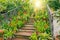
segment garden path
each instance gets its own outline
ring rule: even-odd
[[[20,29],[19,30],[15,35],[15,38],[11,39],[14,40],[31,40],[29,38],[35,30],[34,26],[33,25],[34,21],[33,18],[30,18],[29,22],[24,25],[25,26]]]

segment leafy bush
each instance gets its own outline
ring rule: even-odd
[[[12,37],[13,35],[17,30],[17,29],[22,27],[24,23],[20,20],[19,19],[18,21],[16,16],[14,16],[10,19],[8,20],[10,21],[5,22],[7,21],[3,22],[5,21],[2,21],[2,26],[1,24],[3,31],[4,29],[4,36],[3,34],[4,38],[5,39]],[[17,25],[18,25],[18,26],[17,27]]]
[[[0,19],[2,22],[1,24],[2,28],[0,28],[4,30],[4,35],[3,33],[4,39],[6,39],[12,37],[15,32],[16,32],[18,28],[20,28],[24,25],[24,21],[27,21],[29,19],[30,15],[30,10],[29,12],[30,9],[28,5],[29,3],[28,4],[27,0],[26,1],[20,0],[0,0],[0,10],[1,8],[0,13],[3,13],[7,12],[9,14],[2,15],[1,14]],[[17,8],[17,9],[16,13],[17,12],[15,16],[15,12],[13,12],[14,10],[11,9],[14,9]],[[13,11],[11,12],[9,11]],[[6,16],[6,20],[5,18]],[[18,7],[19,7],[19,8],[18,9]],[[6,12],[4,12],[4,11],[5,11]],[[8,16],[8,17],[7,18],[7,16]]]
[[[18,28],[20,28],[24,25],[22,21],[18,21],[17,26],[18,24]]]
[[[48,15],[48,11],[46,9],[42,10],[44,9],[40,10],[36,13],[38,14],[35,14],[34,20],[35,18],[34,26],[36,29],[36,35],[38,36],[34,36],[38,38],[38,40],[50,40],[51,38],[51,32],[49,22]],[[33,39],[33,36],[32,37]],[[35,40],[36,40],[36,39],[35,38]]]
[[[21,0],[15,1],[17,0],[0,0],[0,10],[1,8],[0,12],[2,12],[7,11],[7,12],[15,8],[20,6],[22,1]]]
[[[52,9],[53,7],[53,11],[54,10],[60,9],[60,1],[58,0],[49,0],[48,3],[48,4]]]
[[[36,33],[33,33],[31,37],[29,38],[32,40],[38,40],[37,37]]]
[[[44,31],[48,28],[48,24],[46,22],[42,21],[37,21],[37,23],[36,21],[34,25],[39,32],[46,32]]]
[[[41,33],[37,36],[39,36],[39,40],[52,40],[52,39],[49,34],[45,33]]]

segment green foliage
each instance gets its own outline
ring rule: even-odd
[[[6,39],[13,36],[13,32],[11,31],[9,31],[5,29],[4,32],[4,39]]]
[[[5,22],[2,23],[2,28],[4,29],[8,29],[8,24]]]
[[[47,22],[39,21],[38,22],[34,22],[36,23],[34,24],[36,28],[39,32],[45,32],[45,31],[48,27],[49,26],[45,23]],[[46,24],[46,28],[45,26]]]
[[[22,21],[18,21],[17,26],[18,24],[18,28],[21,28],[23,26],[23,22]]]
[[[33,33],[31,37],[29,38],[32,40],[38,40],[37,37],[36,33]]]
[[[4,36],[3,34],[4,38],[5,39],[6,39],[13,36],[13,34],[19,29],[17,28],[21,28],[24,24],[21,20],[17,20],[17,16],[13,16],[12,19],[11,18],[9,22],[6,22],[2,21],[2,26],[1,24],[3,31],[4,29]],[[18,26],[17,27],[17,25],[18,25]]]
[[[7,23],[3,23],[2,28],[4,31],[4,36],[3,34],[4,38],[5,39],[12,36],[13,32],[12,34],[13,29],[14,31],[13,27],[8,26],[8,24]]]
[[[0,10],[1,8],[0,12],[2,12],[7,11],[7,12],[15,8],[20,6],[22,2],[21,0],[15,1],[17,0],[0,0]]]
[[[24,25],[24,21],[27,21],[29,19],[30,16],[30,11],[32,10],[29,8],[30,7],[28,2],[28,0],[23,1],[23,0],[0,0],[0,13],[4,13],[4,11],[7,12],[8,14],[5,15],[0,15],[1,26],[2,26],[1,29],[3,29],[4,30],[4,33],[3,36],[4,36],[4,39],[11,38],[18,29],[18,28],[21,28]],[[14,9],[17,8],[17,11],[16,11],[17,12],[16,15],[14,13],[16,12],[10,12],[11,10],[13,11],[12,9]],[[19,8],[17,8],[18,6]],[[5,19],[5,17],[7,18]],[[8,15],[6,16],[6,15]],[[7,17],[7,16],[9,16]],[[30,10],[30,11],[29,11]],[[9,13],[8,12],[9,12]],[[11,13],[11,14],[10,13]],[[14,14],[14,15],[13,15]]]
[[[39,40],[50,40],[51,38],[51,32],[49,22],[48,15],[48,11],[45,9],[41,9],[43,10],[39,10],[35,15],[34,20],[35,18],[34,26],[36,29],[36,36],[37,34],[36,38],[37,36]],[[33,37],[32,36],[32,38],[33,38]]]
[[[30,16],[29,14],[25,14],[24,16],[23,14],[23,20],[29,21],[28,20]]]
[[[37,21],[38,20],[43,20],[47,21],[48,19],[48,14],[47,10],[41,9],[43,10],[39,10],[36,14],[35,12],[35,17],[33,18]]]
[[[40,33],[39,36],[40,40],[52,40],[52,39],[49,34],[45,33]]]
[[[48,3],[49,6],[55,10],[60,9],[60,1],[58,0],[49,0]]]
[[[7,22],[5,22],[5,20],[4,20],[4,15],[3,16],[0,16],[0,20],[3,20],[2,22],[2,24],[1,24],[2,28],[4,30],[4,37],[5,39],[10,37],[13,36],[13,34],[17,31],[18,28],[21,28],[24,25],[24,21],[28,21],[32,13],[33,13],[34,10],[32,10],[32,8],[30,8],[30,6],[29,6],[29,0],[25,0],[24,2],[23,0],[0,0],[0,8],[1,9],[0,12],[8,11],[7,12],[17,7],[20,7],[20,8],[18,8],[18,10],[17,10],[18,11],[15,16],[13,15],[12,16],[10,14],[8,16],[10,16]],[[51,34],[50,27],[49,27],[48,13],[47,10],[44,9],[42,9],[42,11],[40,10],[35,13],[35,16],[34,15],[35,23],[34,23],[34,26],[35,26],[36,30],[40,33],[41,32],[42,34],[36,35],[36,33],[33,33],[32,36],[30,37],[31,40],[38,40],[37,37],[40,37],[40,38],[45,40],[45,36],[47,38],[50,37]],[[56,5],[54,4],[54,5]],[[10,17],[12,17],[10,18]],[[21,6],[21,7],[20,6]],[[18,10],[19,10],[19,11]],[[11,14],[12,14],[12,13]],[[44,34],[44,35],[43,35]]]

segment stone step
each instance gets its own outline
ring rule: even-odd
[[[31,23],[34,23],[34,20],[32,19],[28,21]]]
[[[28,24],[24,25],[26,27],[33,27],[33,25],[26,25]]]
[[[33,25],[35,23],[33,22],[29,22],[25,25]]]
[[[30,17],[30,19],[34,19],[34,17]]]
[[[33,25],[35,23],[27,23],[27,25]]]
[[[35,28],[31,26],[29,27],[27,26],[20,29],[29,30],[35,30]]]
[[[32,23],[34,23],[34,18],[30,18],[29,22]]]
[[[34,32],[36,30],[30,30],[20,29],[17,31],[22,32],[20,31],[25,32]]]
[[[30,39],[22,38],[14,38],[11,40],[28,40]]]
[[[15,36],[23,36],[27,37],[31,36],[33,32],[21,32],[23,31],[15,33]]]

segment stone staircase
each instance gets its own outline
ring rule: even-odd
[[[33,22],[32,18],[31,18],[28,23],[24,25],[25,26],[20,29],[19,28],[17,33],[15,33],[15,37],[11,40],[31,40],[29,38],[32,34],[33,32],[34,34],[35,29],[33,25],[34,22]]]

